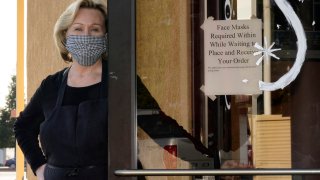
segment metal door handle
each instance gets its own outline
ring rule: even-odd
[[[191,176],[200,175],[205,176],[228,175],[319,175],[320,173],[320,169],[234,169],[212,170],[203,170],[181,169],[172,170],[162,169],[151,169],[135,170],[131,169],[133,170],[117,170],[113,173],[118,176]]]

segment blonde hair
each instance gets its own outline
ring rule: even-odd
[[[105,21],[105,27],[107,30],[107,7],[106,0],[76,0],[76,1],[69,5],[67,8],[61,15],[58,19],[54,27],[54,38],[55,44],[60,54],[64,61],[68,62],[72,62],[72,59],[67,50],[65,46],[66,40],[66,32],[73,22],[80,8],[91,8],[99,10],[104,15]],[[105,59],[107,55],[106,54],[101,58]]]

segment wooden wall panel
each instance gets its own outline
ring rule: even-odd
[[[54,25],[56,21],[60,15],[65,9],[73,0],[56,1],[48,0],[31,0],[33,1],[28,1],[27,8],[27,60],[26,64],[27,68],[27,96],[29,100],[33,94],[42,81],[46,76],[55,72],[63,67],[67,65],[62,59],[59,54],[55,47],[53,37],[53,31]]]
[[[292,165],[291,152],[292,151],[291,144],[291,117],[282,117],[282,115],[249,115],[250,128],[252,133],[251,138],[253,154],[253,164],[255,168],[292,168],[291,163]],[[271,179],[267,176],[255,176],[253,180],[260,180]],[[273,179],[283,179],[290,180],[293,178],[290,176],[277,176]]]
[[[165,113],[178,121],[186,130],[191,130],[191,51],[191,33],[190,0],[137,0],[136,30],[137,50],[137,72],[145,85]]]

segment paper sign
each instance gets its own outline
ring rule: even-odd
[[[213,20],[213,18],[208,18],[201,27],[204,31],[204,36],[205,80],[205,86],[204,90],[206,95],[229,95],[252,94],[260,94],[262,93],[259,87],[259,81],[262,80],[262,69],[261,65],[256,65],[257,58],[252,54],[258,50],[254,47],[255,43],[261,44],[262,36],[262,24],[260,19],[250,20]]]

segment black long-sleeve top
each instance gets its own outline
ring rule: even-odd
[[[25,156],[27,161],[30,165],[34,173],[37,168],[46,163],[46,159],[40,147],[38,138],[40,129],[40,124],[44,121],[45,117],[49,115],[52,111],[55,105],[57,99],[58,91],[59,87],[61,83],[64,70],[63,70],[56,73],[45,78],[30,100],[28,104],[22,112],[20,113],[14,126],[14,130],[17,141]]]
[[[39,145],[38,137],[41,123],[44,121],[45,117],[48,117],[51,113],[56,103],[57,97],[57,93],[61,83],[64,70],[63,70],[49,76],[43,80],[40,86],[37,90],[24,110],[18,117],[14,127],[16,137],[20,146],[26,157],[26,158],[32,169],[34,173],[37,168],[46,162],[46,160]],[[82,102],[87,100],[99,98],[99,91],[101,83],[97,83],[86,87],[66,87],[63,100],[62,105],[78,105]]]

